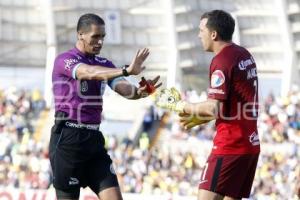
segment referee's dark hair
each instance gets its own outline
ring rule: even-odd
[[[235,26],[235,22],[232,16],[228,13],[222,10],[213,10],[205,13],[201,16],[201,20],[205,18],[209,19],[208,20],[206,26],[210,31],[216,31],[221,40],[225,41],[229,41],[232,40],[232,36],[234,31]]]
[[[80,17],[77,24],[77,32],[85,32],[89,31],[92,24],[97,25],[105,25],[105,23],[103,19],[97,15],[92,13],[88,13],[81,16]]]

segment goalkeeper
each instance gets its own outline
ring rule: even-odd
[[[209,51],[215,54],[210,66],[210,85],[208,91],[208,100],[201,103],[192,104],[181,100],[179,93],[172,89],[166,89],[157,95],[156,103],[160,107],[166,108],[180,113],[181,122],[187,129],[207,122],[216,118],[216,134],[213,141],[213,148],[201,175],[200,174],[198,200],[207,200],[224,199],[229,200],[247,198],[249,197],[254,177],[260,150],[260,144],[257,132],[257,111],[258,93],[257,95],[258,83],[255,61],[249,52],[244,48],[235,44],[231,41],[234,30],[235,24],[234,20],[230,14],[221,10],[213,10],[202,15],[199,27],[199,36],[205,51]]]

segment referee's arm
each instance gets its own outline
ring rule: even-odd
[[[123,74],[122,69],[118,68],[112,68],[95,65],[90,65],[82,63],[76,68],[75,75],[76,73],[76,79],[81,80],[98,80],[100,81],[105,80],[109,80],[118,77],[123,76]]]
[[[95,65],[90,65],[82,63],[77,68],[75,74],[77,79],[82,80],[97,80],[101,81],[104,80],[108,80],[125,75],[123,69],[117,68],[112,68]],[[138,75],[146,68],[142,66],[142,65],[148,56],[150,52],[149,53],[149,49],[145,48],[144,49],[138,50],[136,54],[131,63],[127,69],[125,69],[126,75]]]
[[[124,98],[131,99],[137,99],[141,98],[141,96],[140,92],[139,92],[137,87],[128,81],[124,78],[123,77],[119,77],[119,78],[114,79],[110,85],[111,89],[118,93],[120,95],[124,97]]]

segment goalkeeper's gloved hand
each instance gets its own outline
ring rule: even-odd
[[[192,115],[185,113],[179,113],[180,121],[181,126],[182,126],[187,130],[188,130],[196,126],[204,124],[214,119],[213,117],[202,117],[194,115]]]
[[[157,93],[156,96],[155,102],[158,107],[170,110],[171,111],[179,112],[183,112],[186,104],[187,103],[183,101],[182,102],[180,93],[174,88],[173,87],[170,89],[164,89]]]

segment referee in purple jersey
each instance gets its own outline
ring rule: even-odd
[[[122,96],[129,99],[138,99],[149,95],[146,86],[138,88],[125,80],[123,76],[138,75],[144,70],[143,63],[149,55],[149,50],[146,48],[139,50],[128,67],[116,68],[112,62],[105,58],[98,56],[102,47],[105,36],[105,23],[102,18],[94,14],[84,14],[79,19],[77,25],[77,41],[75,47],[57,56],[55,60],[52,76],[54,98],[55,102],[55,123],[51,130],[51,136],[49,148],[51,165],[53,173],[53,184],[55,188],[57,199],[71,200],[79,199],[80,191],[81,187],[88,187],[97,194],[98,198],[102,200],[122,200],[122,197],[115,172],[111,160],[104,146],[104,138],[102,134],[99,130],[103,102],[102,97],[106,84],[110,86],[113,90]],[[162,84],[157,84],[159,76],[151,80],[147,80],[157,88]]]

